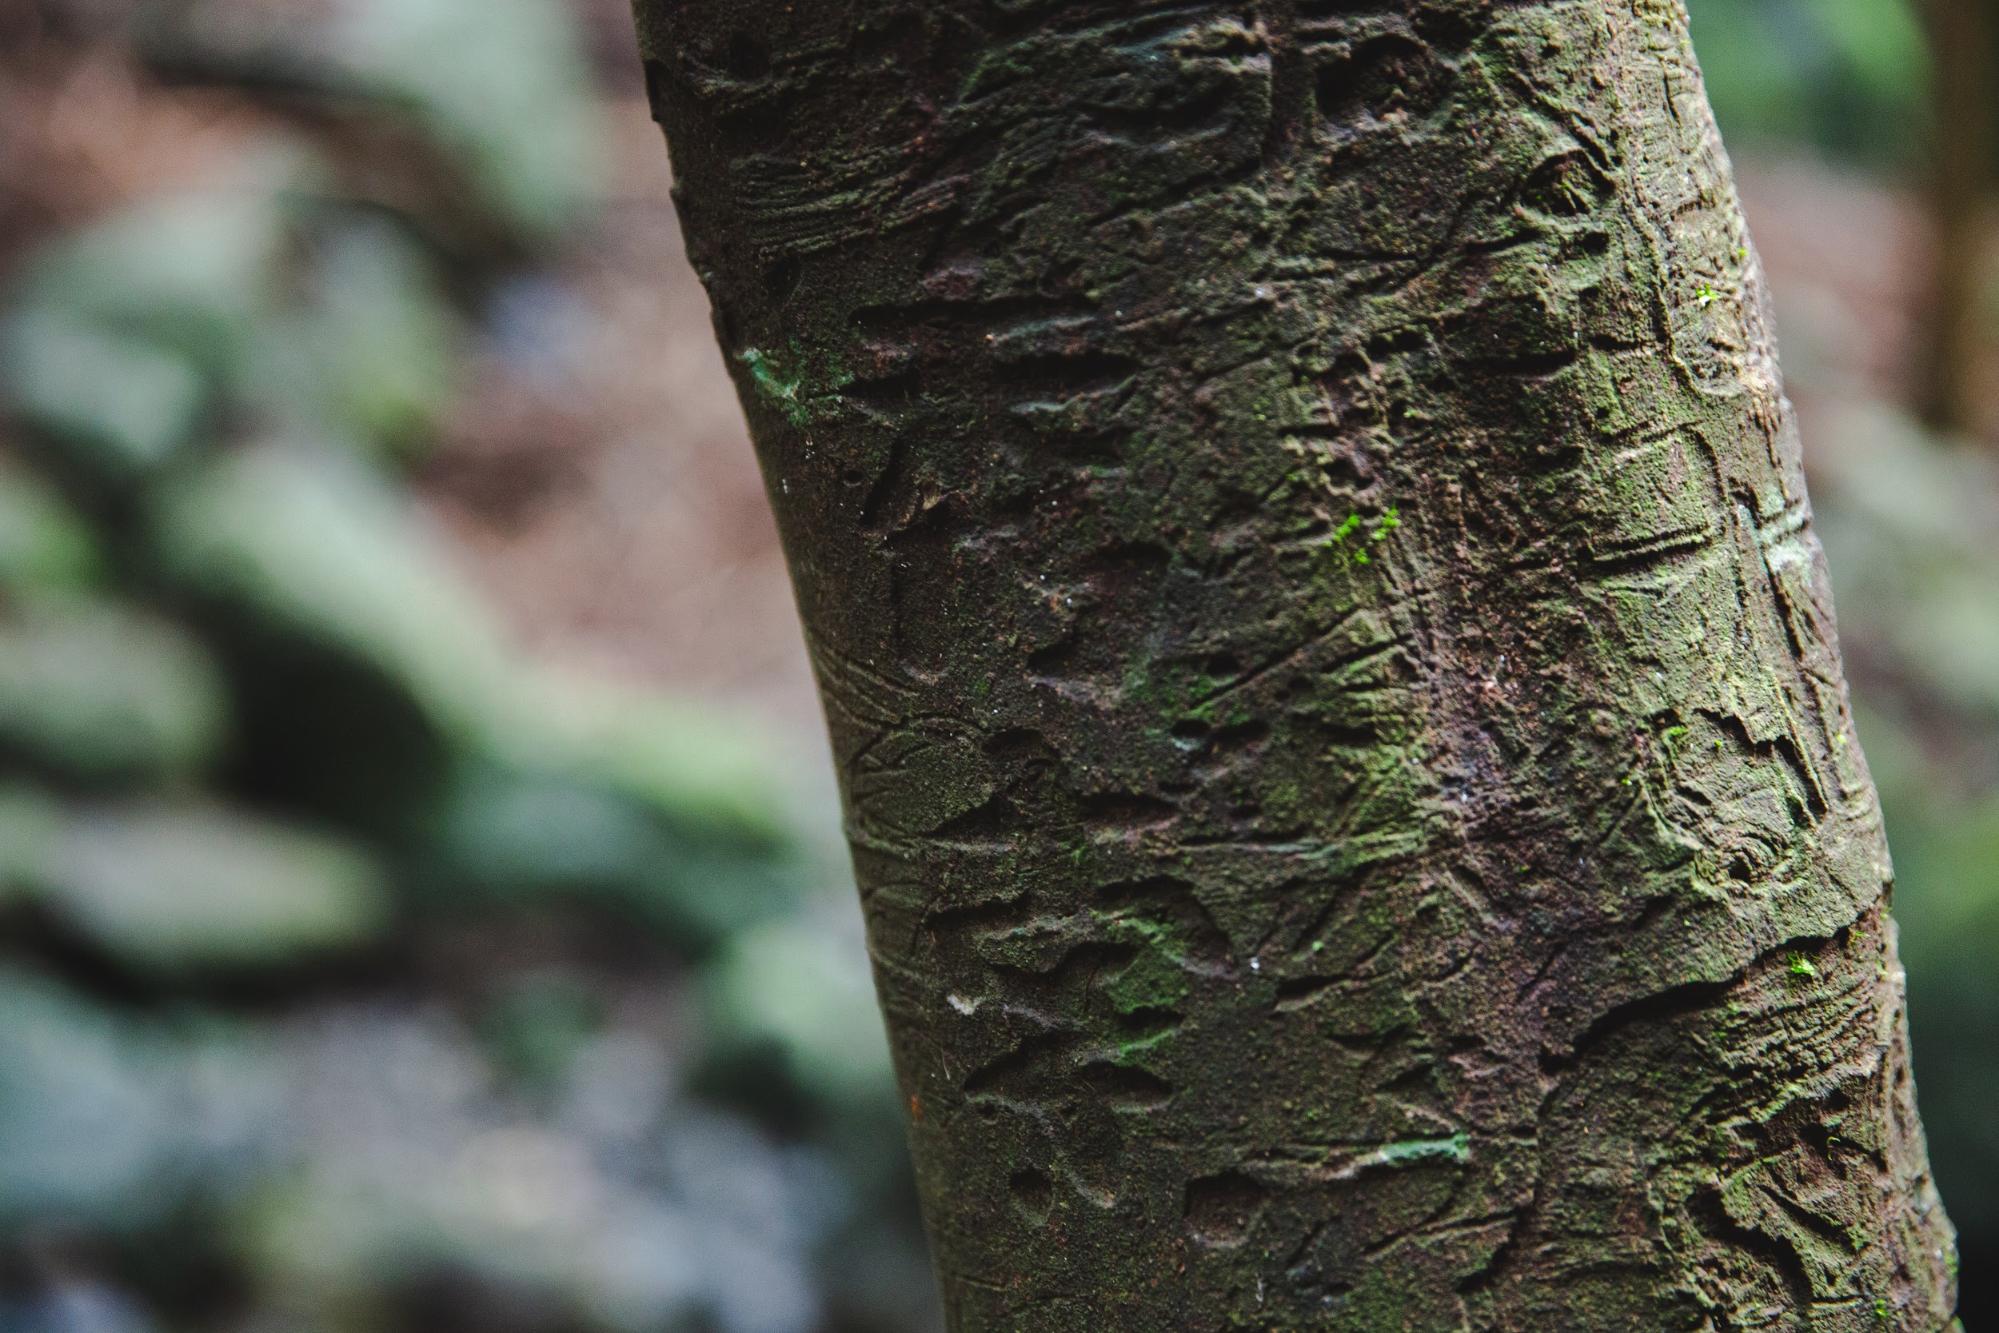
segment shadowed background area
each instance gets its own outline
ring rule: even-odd
[[[939,1327],[811,684],[756,466],[675,227],[622,0],[14,0],[0,14],[0,996],[0,1330],[712,1330],[763,1333]],[[1867,749],[1888,810],[1924,1114],[1945,1199],[1963,1233],[1966,1324],[1991,1316],[1999,1241],[1999,466],[1999,290],[1989,205],[1998,48],[1977,0],[1692,0],[1695,36],[1771,278]]]

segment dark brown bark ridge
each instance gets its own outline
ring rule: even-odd
[[[672,149],[686,233],[755,432],[829,714],[879,980],[953,1329],[1919,1330],[1950,1324],[1952,1246],[1913,1110],[1879,812],[1849,719],[1823,568],[1752,254],[1676,0],[639,0],[649,85]]]

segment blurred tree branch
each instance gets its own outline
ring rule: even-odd
[[[1934,49],[1937,137],[1932,169],[1931,205],[1935,228],[1932,300],[1934,321],[1919,382],[1920,406],[1929,424],[1946,432],[1971,432],[1979,428],[1986,387],[1981,367],[1987,337],[1984,325],[1988,221],[1995,158],[1999,158],[1999,32],[1988,0],[1929,0],[1923,9]]]

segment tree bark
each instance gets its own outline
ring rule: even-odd
[[[1952,1321],[1952,1235],[1934,1194],[1912,1100],[1881,821],[1849,717],[1824,573],[1752,254],[1676,0],[639,0],[650,95],[671,147],[685,233],[758,444],[824,696],[922,1195],[953,1329],[1941,1330]]]

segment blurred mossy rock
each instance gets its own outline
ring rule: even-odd
[[[323,435],[354,449],[410,452],[429,433],[451,399],[464,330],[437,273],[407,229],[324,197],[322,175],[302,149],[251,152],[225,180],[146,203],[65,239],[37,257],[8,293],[9,312],[0,327],[1,384],[13,414],[52,446],[50,461],[69,480],[120,490],[145,480],[228,422],[245,419]]]
[[[648,939],[686,953],[703,954],[747,926],[787,910],[811,868],[785,848],[737,844],[671,808],[651,807],[612,787],[547,773],[491,770],[469,772],[455,789],[438,828],[436,868],[451,899],[495,905],[553,905],[561,900],[588,907],[601,919],[641,928]]]
[[[1864,405],[1838,413],[1814,441],[1811,459],[1813,495],[1844,625],[1856,650],[1856,675],[1880,674],[1919,683],[1923,693],[1999,733],[1999,581],[1992,568],[1999,551],[1999,455],[1938,440],[1907,416],[1884,405]]]
[[[495,633],[472,594],[447,569],[441,550],[427,538],[409,502],[369,467],[335,449],[272,441],[219,452],[182,471],[152,493],[152,574],[188,607],[227,665],[236,693],[244,764],[251,782],[282,798],[374,827],[400,827],[440,794],[457,751],[482,736],[506,695],[507,664]]]
[[[503,1084],[495,1084],[463,1034],[411,1013],[345,1015],[319,1049],[302,1052],[325,1096],[299,1106],[300,1159],[234,1211],[232,1231],[251,1270],[280,1290],[303,1295],[311,1308],[347,1312],[342,1330],[490,1329],[534,1333],[659,1333],[664,1330],[796,1333],[830,1326],[815,1317],[810,1267],[826,1226],[834,1165],[685,1101],[671,1084],[647,1079],[646,1037],[635,1029],[606,1033],[565,1079],[564,1115],[532,1119]],[[432,1299],[412,1311],[405,1299],[413,1283],[432,1288]]]
[[[0,326],[0,364],[5,364],[10,410],[64,447],[60,461],[90,476],[124,482],[156,468],[174,454],[192,434],[207,398],[200,374],[186,359],[141,337],[71,320],[46,309],[32,309],[15,314]]]
[[[703,981],[709,1014],[705,1085],[730,1101],[782,1122],[799,1109],[787,1104],[804,1097],[823,1115],[827,1109],[869,1102],[892,1083],[888,1048],[871,977],[857,908],[846,899],[816,903],[812,909],[737,935]],[[970,1006],[973,1002],[952,996],[953,1003]]]
[[[844,857],[804,840],[808,794],[787,777],[787,750],[752,719],[717,704],[696,705],[605,681],[552,673],[522,678],[520,699],[503,731],[494,733],[487,748],[519,772],[548,774],[642,812],[654,830],[654,847],[635,883],[639,911],[670,926],[692,949],[720,943],[759,923],[796,912],[810,886],[843,881]]]
[[[241,1164],[258,1136],[257,1113],[268,1100],[249,1051],[212,1028],[170,1036],[153,1024],[132,1021],[106,1006],[89,1001],[43,977],[10,965],[0,966],[0,1234],[30,1227],[55,1235],[85,1225],[116,1235],[167,1222],[197,1190],[219,1186],[230,1158]]]
[[[54,776],[87,784],[189,781],[203,772],[218,753],[227,725],[226,686],[204,647],[178,627],[149,613],[102,598],[42,597],[0,605],[0,757]]]
[[[509,725],[490,736],[490,748],[520,767],[565,773],[614,788],[649,807],[677,815],[745,848],[775,849],[789,844],[796,835],[797,817],[807,796],[783,777],[789,765],[786,747],[752,718],[719,704],[682,701],[608,680],[557,671],[543,671],[522,677]]]
[[[466,331],[431,259],[406,229],[374,216],[318,218],[299,230],[291,299],[266,319],[254,376],[245,393],[262,419],[331,423],[349,438],[372,442],[376,450],[401,459],[422,452],[456,392]]]
[[[222,451],[175,476],[153,495],[151,532],[157,575],[175,591],[247,627],[244,632],[297,639],[395,681],[436,727],[464,740],[479,734],[506,694],[508,666],[496,632],[476,597],[451,571],[440,542],[432,537],[412,503],[375,470],[337,451],[303,442],[272,440]]]
[[[201,800],[153,800],[46,807],[22,864],[16,867],[24,894],[64,930],[128,970],[164,976],[294,966],[327,952],[363,944],[387,926],[392,902],[380,867],[348,841]],[[17,795],[15,826],[21,828],[24,815]]]
[[[190,441],[213,397],[235,377],[256,337],[259,315],[268,308],[284,230],[274,181],[246,181],[155,201],[75,234],[38,255],[10,287],[6,323],[0,326],[0,359],[13,412],[66,448],[60,461],[87,474],[125,482],[158,468]],[[278,169],[266,159],[259,170]]]
[[[523,676],[515,707],[496,714],[479,762],[462,768],[438,829],[439,871],[462,891],[513,899],[553,891],[606,908],[693,953],[704,953],[750,926],[792,909],[807,883],[826,872],[799,841],[797,796],[782,783],[776,747],[746,721],[701,714],[600,682]]]
[[[562,0],[327,0],[311,6],[275,6],[259,0],[166,0],[147,9],[136,33],[142,53],[167,76],[233,85],[309,110],[332,150],[347,149],[375,191],[442,227],[447,241],[477,240],[476,233],[498,227],[502,244],[543,245],[573,223],[596,195],[602,175],[601,135],[590,71]]]
[[[104,575],[103,554],[92,527],[46,479],[9,458],[5,444],[0,442],[0,591],[10,596],[38,596],[53,593],[76,593],[98,582]]]
[[[235,680],[245,761],[265,789],[369,823],[419,829],[442,810],[446,840],[483,875],[528,882],[542,876],[597,882],[690,873],[678,866],[767,860],[782,855],[792,836],[773,747],[757,744],[751,730],[604,684],[548,677],[515,661],[478,599],[454,572],[413,505],[376,470],[336,450],[274,440],[214,454],[159,487],[154,497],[151,570],[202,623]],[[740,917],[739,883],[711,885],[712,906],[695,913],[720,927]]]

